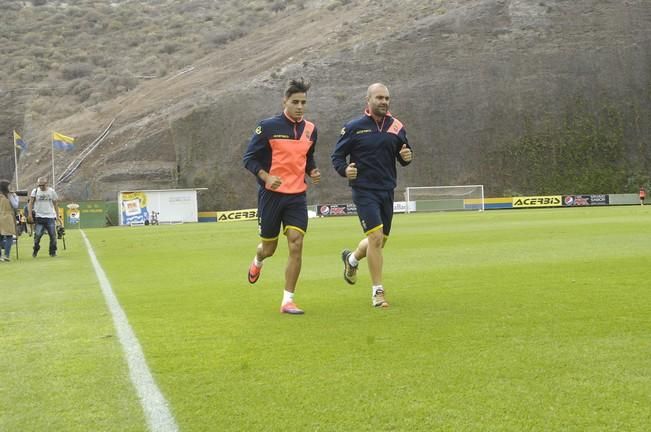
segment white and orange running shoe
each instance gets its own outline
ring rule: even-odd
[[[384,290],[380,289],[378,289],[372,297],[372,303],[374,307],[378,307],[385,308],[389,307],[389,303],[386,301],[385,296]]]
[[[297,306],[294,302],[290,302],[283,304],[280,309],[281,314],[282,313],[296,315],[304,314],[304,311]]]

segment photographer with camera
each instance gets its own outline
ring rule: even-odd
[[[0,261],[6,262],[10,261],[10,253],[13,243],[13,239],[16,234],[16,223],[15,210],[18,206],[19,200],[15,193],[9,191],[10,181],[2,179],[4,180],[0,180],[0,242],[2,245],[3,253],[0,257]]]
[[[58,216],[58,196],[54,189],[47,186],[47,178],[43,177],[39,177],[37,181],[38,187],[33,190],[30,195],[27,214],[28,222],[35,224],[34,233],[34,246],[32,255],[35,259],[40,249],[40,241],[46,229],[49,236],[49,253],[50,257],[56,257],[57,247],[57,233],[56,231],[57,221],[61,226],[63,223]]]

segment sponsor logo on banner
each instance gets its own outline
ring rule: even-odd
[[[406,202],[404,201],[398,201],[393,203],[393,209],[394,213],[402,213],[406,212]]]
[[[535,196],[533,197],[514,197],[512,206],[515,208],[538,207],[545,207],[562,206],[562,196]]]
[[[393,207],[394,213],[406,213],[407,209],[407,205],[406,201],[395,201]],[[410,201],[409,204],[409,211],[411,212],[415,212],[416,210],[416,202],[414,201]]]
[[[330,205],[317,205],[317,216],[339,216],[356,214],[356,206],[349,204],[334,204]]]
[[[217,221],[220,222],[241,221],[244,220],[252,220],[257,219],[257,209],[246,209],[244,210],[237,210],[229,211],[217,212]]]
[[[608,205],[608,195],[601,195],[571,195],[563,197],[563,204],[566,206],[580,206],[603,205]]]
[[[608,205],[609,203],[609,196],[605,194],[599,194],[595,195],[590,195],[589,197],[591,205]]]
[[[589,197],[587,196],[582,196],[578,195],[578,196],[573,195],[571,196],[565,196],[563,200],[565,206],[586,206],[590,205]]]
[[[357,211],[356,206],[355,204],[347,204],[347,214],[350,215],[357,215]]]
[[[574,199],[574,205],[579,206],[586,206],[590,205],[590,197],[588,196],[575,196]]]
[[[80,220],[80,217],[79,204],[73,203],[69,203],[71,204],[66,205],[67,210],[68,220],[67,218],[69,224],[79,224]]]
[[[144,223],[149,220],[149,210],[147,206],[147,196],[145,192],[140,191],[138,192],[120,192],[121,208],[121,216],[123,225],[128,225],[134,223]]]

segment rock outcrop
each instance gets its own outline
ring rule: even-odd
[[[313,81],[307,117],[318,125],[317,160],[323,172],[322,184],[309,191],[309,203],[349,200],[347,183],[332,170],[329,157],[344,122],[363,111],[366,87],[377,80],[388,84],[393,99],[391,110],[405,124],[415,151],[415,162],[407,169],[399,169],[400,186],[413,185],[484,184],[492,197],[514,190],[531,194],[508,171],[527,171],[527,166],[510,167],[505,145],[519,142],[525,133],[544,133],[551,127],[560,127],[580,99],[589,113],[597,113],[606,105],[620,116],[625,157],[612,163],[627,169],[651,169],[651,4],[644,0],[522,0],[414,1],[351,3],[331,10],[325,7],[301,11],[290,22],[272,23],[218,50],[183,73],[147,83],[115,101],[57,123],[59,129],[77,132],[79,147],[91,142],[112,119],[117,119],[108,138],[81,165],[69,181],[58,185],[62,194],[77,199],[114,199],[119,190],[191,187],[206,187],[210,190],[201,196],[202,209],[246,208],[255,206],[255,180],[241,165],[241,156],[258,120],[279,112],[283,87],[289,77],[304,76]],[[22,162],[21,169],[30,179],[51,170],[47,156]],[[55,163],[60,171],[72,160],[74,154],[61,154]],[[557,191],[583,193],[622,191]]]

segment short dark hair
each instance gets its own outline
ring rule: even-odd
[[[292,79],[289,81],[288,86],[285,92],[285,97],[288,98],[292,95],[296,93],[307,93],[311,85],[311,83],[305,80],[302,77],[298,79]]]

